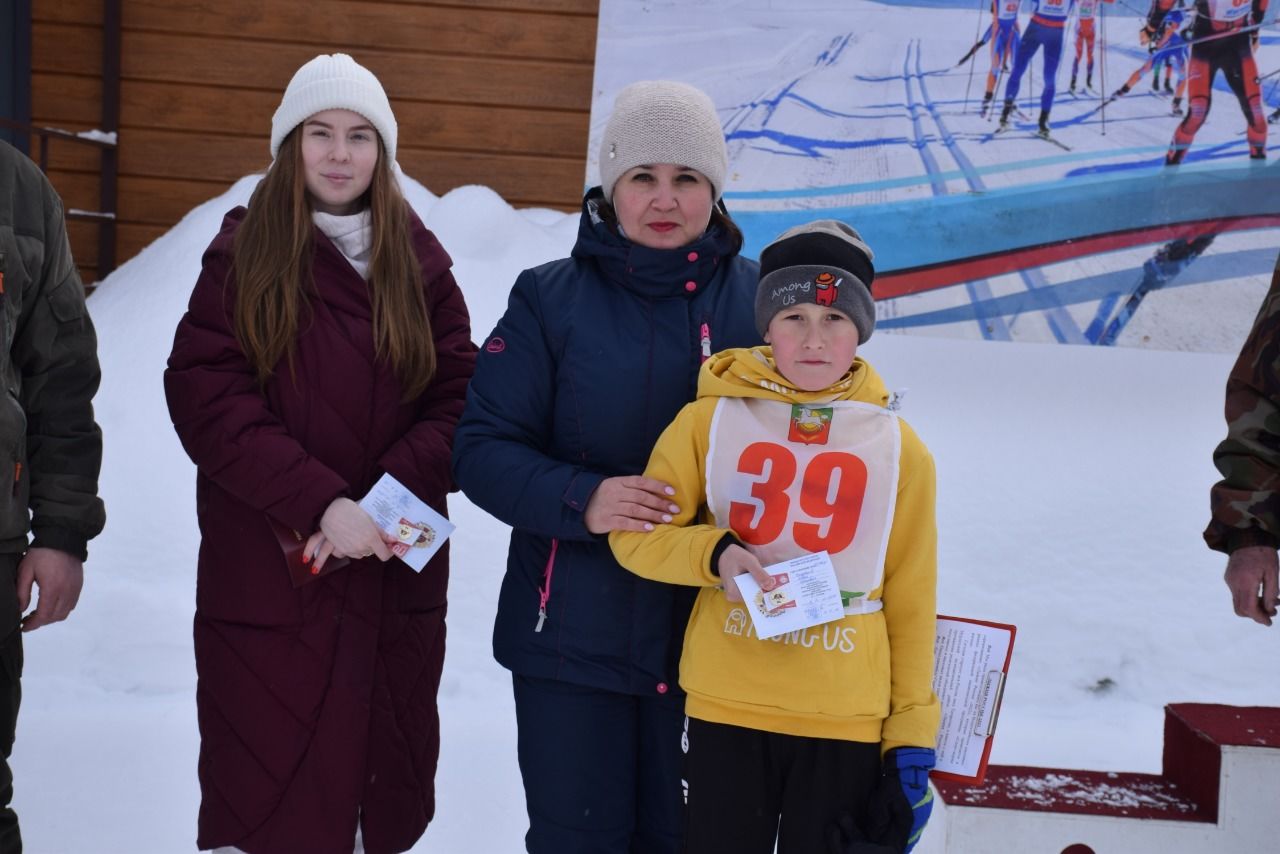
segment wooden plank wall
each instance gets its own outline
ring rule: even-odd
[[[598,9],[598,0],[219,0],[215,1],[123,0],[118,256],[121,264],[171,227],[188,209],[223,192],[234,180],[268,166],[270,119],[294,70],[317,53],[348,52],[373,71],[387,89],[399,126],[399,161],[404,171],[438,195],[465,184],[486,184],[514,205],[577,209],[583,188]],[[101,127],[102,0],[33,0],[32,121],[76,131]],[[51,146],[50,177],[69,207],[97,210],[97,150],[55,143]],[[73,247],[87,282],[95,279],[96,229],[91,224],[70,224]]]

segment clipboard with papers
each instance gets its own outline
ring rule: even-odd
[[[936,746],[937,763],[931,777],[977,785],[983,783],[993,742],[1016,632],[1016,626],[972,619],[938,615],[935,648],[934,692],[941,702],[941,717]]]

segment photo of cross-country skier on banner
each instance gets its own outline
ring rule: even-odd
[[[1001,78],[1007,71],[1014,58],[1020,35],[1018,24],[1018,11],[1021,0],[992,0],[992,20],[983,36],[959,62],[956,67],[963,67],[982,45],[990,42],[991,65],[988,74],[980,115],[985,116]]]
[[[629,82],[661,76],[685,80],[711,94],[726,133],[731,163],[723,200],[746,236],[750,256],[786,228],[818,216],[847,220],[877,246],[877,327],[887,331],[1005,340],[1216,351],[1237,350],[1266,290],[1280,243],[1280,174],[1266,113],[1280,119],[1280,34],[1265,0],[789,0],[601,0],[590,154],[617,92]],[[588,163],[587,183],[595,183],[595,163]]]
[[[1086,62],[1086,73],[1084,89],[1093,91],[1093,78],[1097,32],[1095,25],[1099,2],[1114,2],[1114,0],[1078,0],[1076,7],[1075,24],[1074,54],[1069,91],[1073,94],[1076,90],[1081,57],[1083,52]]]
[[[1167,12],[1156,26],[1144,26],[1139,33],[1139,42],[1151,51],[1149,59],[1133,72],[1121,87],[1109,98],[1108,103],[1130,92],[1148,71],[1152,75],[1151,90],[1158,95],[1163,93],[1159,86],[1162,67],[1166,75],[1165,93],[1174,94],[1171,115],[1182,115],[1181,105],[1186,86],[1186,70],[1188,45],[1184,30],[1184,15],[1181,9],[1176,8]],[[1176,66],[1178,82],[1176,90],[1170,84],[1170,76]]]

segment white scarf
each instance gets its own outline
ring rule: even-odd
[[[371,249],[372,233],[370,212],[367,208],[359,213],[348,215],[336,215],[318,211],[312,213],[313,222],[335,245],[361,277],[367,280]]]

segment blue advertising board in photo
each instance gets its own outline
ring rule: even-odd
[[[1248,16],[1253,2],[1158,0],[841,0],[601,0],[587,183],[597,183],[597,141],[619,89],[636,80],[666,78],[691,82],[711,95],[723,123],[731,157],[724,202],[748,239],[745,252],[752,257],[780,231],[810,219],[833,216],[858,228],[876,252],[878,330],[1000,340],[1232,352],[1238,348],[1266,291],[1280,248],[1280,167],[1276,164],[1280,109],[1280,35],[1269,16],[1258,25]],[[1209,80],[1197,53],[1234,45],[1246,96],[1239,99],[1222,69]],[[1198,36],[1211,14],[1239,21],[1210,38]]]

